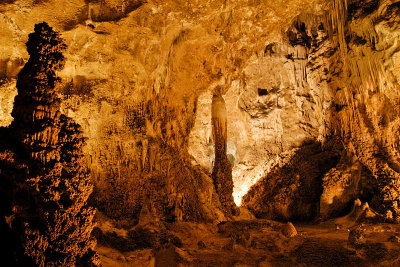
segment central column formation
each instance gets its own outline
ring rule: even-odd
[[[213,94],[212,103],[212,114],[211,118],[212,126],[212,132],[215,155],[215,159],[212,174],[212,178],[224,212],[228,216],[235,215],[236,207],[233,197],[233,191],[232,168],[231,164],[226,154],[227,150],[227,114],[225,102],[221,94],[218,92]]]

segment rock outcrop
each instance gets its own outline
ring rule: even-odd
[[[359,198],[365,200],[371,200],[377,189],[377,181],[371,174],[368,169],[358,162],[356,158],[342,153],[340,161],[337,166],[328,171],[322,178],[323,184],[322,182],[323,191],[320,200],[320,217],[326,219],[343,215],[349,211],[354,200]]]
[[[248,208],[256,217],[263,218],[269,218],[277,220],[313,220],[319,213],[319,199],[322,192],[321,176],[337,164],[339,156],[331,146],[328,150],[324,148],[318,143],[309,144],[288,154],[278,165],[274,167],[268,175],[255,184],[243,198],[244,206]]]

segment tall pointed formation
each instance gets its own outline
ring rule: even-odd
[[[213,181],[224,212],[227,216],[231,216],[235,214],[236,206],[233,197],[233,190],[232,167],[227,155],[227,114],[225,102],[222,96],[219,92],[213,94],[212,103],[212,114],[211,118],[212,122],[212,133],[214,145],[215,159],[212,174]]]
[[[98,264],[97,254],[93,251],[95,243],[91,238],[93,223],[94,210],[87,206],[87,200],[93,189],[87,171],[84,166],[82,148],[85,142],[80,126],[60,112],[60,99],[57,91],[60,80],[56,75],[56,71],[60,70],[64,65],[64,57],[62,53],[66,48],[64,42],[57,32],[56,32],[44,22],[35,26],[35,31],[29,35],[29,39],[26,44],[30,58],[18,76],[17,84],[18,94],[15,99],[12,115],[14,119],[9,128],[9,135],[14,144],[14,159],[21,171],[11,179],[13,184],[13,198],[12,209],[15,217],[12,228],[22,243],[17,259],[22,266],[72,266],[76,265],[93,266]]]

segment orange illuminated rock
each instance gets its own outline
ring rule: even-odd
[[[13,151],[16,166],[26,167],[16,172],[12,178],[14,196],[12,206],[15,219],[12,223],[12,227],[21,243],[17,245],[15,254],[17,262],[22,265],[49,266],[96,265],[98,261],[94,248],[96,242],[90,237],[93,226],[92,220],[94,215],[94,210],[86,204],[92,189],[87,169],[85,168],[82,148],[85,142],[80,126],[71,119],[60,112],[60,106],[61,100],[58,95],[58,91],[60,80],[55,74],[64,66],[64,58],[63,53],[66,47],[63,40],[46,22],[35,25],[35,32],[30,34],[27,46],[30,58],[19,74],[17,84],[18,94],[15,100],[12,114],[14,120],[7,131],[14,147]]]

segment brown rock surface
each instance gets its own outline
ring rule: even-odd
[[[10,186],[1,188],[9,191],[11,203],[6,202],[9,206],[5,214],[12,213],[7,217],[14,217],[8,222],[15,242],[11,247],[15,250],[7,257],[13,257],[16,265],[39,266],[54,266],[61,265],[68,266],[84,264],[94,266],[99,265],[99,260],[94,250],[95,242],[91,237],[91,232],[94,226],[92,221],[95,210],[87,205],[87,201],[93,189],[84,160],[82,148],[85,143],[80,126],[72,119],[60,113],[60,99],[57,91],[60,80],[55,73],[63,67],[64,61],[63,52],[66,47],[61,36],[45,23],[35,24],[35,31],[29,35],[29,39],[26,45],[30,58],[18,75],[17,84],[18,92],[11,115],[14,119],[9,127],[1,129],[7,145],[3,144],[1,180],[11,182]]]
[[[371,205],[371,209],[385,216],[388,221],[399,221],[400,148],[398,134],[400,126],[399,109],[399,4],[395,1],[361,0],[302,1],[298,0],[256,1],[229,0],[191,1],[126,1],[120,0],[86,1],[82,0],[48,1],[17,0],[0,2],[0,65],[2,126],[11,123],[10,110],[16,91],[12,90],[16,76],[28,58],[24,44],[35,23],[45,20],[64,34],[67,43],[66,66],[60,74],[64,81],[61,85],[62,111],[82,125],[83,135],[89,138],[83,152],[95,186],[93,203],[113,219],[148,222],[151,215],[161,221],[222,221],[226,218],[222,212],[231,200],[232,185],[230,179],[232,173],[234,201],[249,208],[256,216],[284,220],[311,219],[321,215],[323,219],[345,215],[357,198]],[[226,104],[226,135],[224,130],[224,159],[216,160],[217,150],[212,142],[212,97],[217,87]],[[221,165],[216,168],[227,185],[224,190],[215,187],[210,174],[213,161]],[[37,131],[37,138],[50,144],[59,131],[45,127]],[[316,246],[315,239],[300,246],[292,253],[297,255]],[[52,111],[38,106],[35,116],[41,118],[47,114],[58,116]],[[38,153],[35,157],[48,161],[58,155]],[[354,257],[338,248],[336,252],[346,256],[346,263],[353,263]]]
[[[277,3],[251,3],[224,1],[210,1],[196,5],[184,2],[180,3],[160,1],[136,4],[122,12],[124,1],[103,1],[103,6],[78,0],[61,2],[53,1],[36,2],[24,1],[1,5],[2,14],[1,23],[3,31],[1,57],[11,62],[26,61],[27,56],[23,49],[23,43],[26,39],[26,33],[39,19],[45,20],[57,29],[62,31],[68,45],[66,66],[60,75],[64,79],[63,110],[81,124],[88,139],[88,144],[85,148],[96,189],[106,191],[105,182],[108,178],[120,175],[111,169],[120,163],[121,174],[131,173],[141,165],[141,169],[160,167],[160,154],[166,151],[156,144],[161,141],[188,158],[186,151],[208,151],[208,141],[201,141],[200,145],[193,145],[189,140],[198,130],[193,128],[198,110],[197,99],[199,95],[210,92],[217,86],[223,87],[225,97],[229,96],[228,111],[228,126],[232,123],[242,128],[228,128],[228,158],[238,166],[232,173],[236,185],[235,194],[237,202],[250,186],[248,180],[265,171],[264,165],[272,160],[277,153],[262,153],[266,158],[256,154],[264,150],[261,146],[269,142],[262,137],[262,132],[253,132],[260,137],[252,138],[250,132],[244,135],[241,131],[247,116],[234,104],[244,83],[242,71],[250,62],[257,62],[256,52],[262,51],[269,42],[278,41],[281,30],[294,15],[293,10],[321,11],[322,6],[310,3],[298,5],[299,1],[281,5]],[[10,78],[19,65],[9,63],[4,75]],[[240,121],[230,121],[230,111],[243,115]],[[114,8],[118,18],[102,18]],[[275,139],[275,130],[267,129],[269,140]],[[208,161],[209,155],[200,158],[193,154],[198,162]],[[258,63],[252,63],[250,73],[263,73],[254,69]],[[280,124],[278,113],[269,117]],[[245,81],[251,85],[252,74]],[[149,137],[155,138],[157,142],[147,141]],[[267,80],[262,88],[270,86]],[[247,131],[255,127],[246,125]],[[259,144],[259,148],[253,149],[255,144]],[[210,165],[200,164],[208,169]],[[238,156],[233,150],[237,147]],[[145,146],[152,143],[153,148]],[[254,90],[253,84],[248,90]],[[210,126],[210,118],[206,123]]]
[[[285,236],[290,238],[295,236],[297,235],[297,231],[293,224],[290,222],[286,223],[282,228],[282,234]]]
[[[319,143],[307,145],[287,155],[267,176],[257,182],[244,197],[244,205],[257,217],[266,218],[270,218],[278,220],[289,220],[293,219],[302,220],[311,220],[317,216],[319,211],[319,200],[322,188],[320,179],[323,174],[336,165],[338,159],[338,155],[332,148],[324,150]]]

